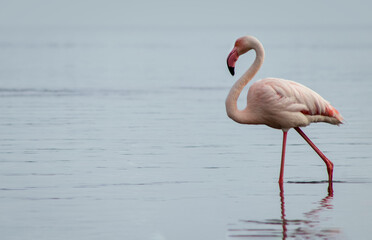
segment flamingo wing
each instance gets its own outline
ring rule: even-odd
[[[327,122],[333,124],[341,124],[343,119],[339,112],[327,101],[314,91],[307,87],[294,81],[272,78],[265,78],[267,79],[262,79],[253,84],[250,89],[255,96],[256,100],[260,102],[258,105],[265,111],[265,115],[276,119],[265,119],[271,123],[274,122],[280,123],[281,126],[272,126],[278,128],[284,128],[300,126],[305,126],[313,122]],[[248,102],[250,99],[250,93],[248,93]]]

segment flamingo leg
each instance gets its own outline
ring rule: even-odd
[[[333,166],[334,166],[332,162],[318,149],[315,145],[305,134],[299,127],[296,127],[294,128],[305,140],[315,151],[322,159],[325,163],[327,167],[327,169],[329,180],[329,184],[333,183],[332,182],[333,178]],[[331,189],[331,184],[330,186]]]
[[[283,131],[283,140],[282,149],[281,164],[279,180],[279,184],[282,185],[283,183],[284,168],[285,158],[286,145],[287,137],[287,131]]]

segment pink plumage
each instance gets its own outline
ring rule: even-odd
[[[245,36],[236,40],[234,47],[228,56],[227,63],[230,72],[233,76],[235,72],[234,68],[236,62],[241,55],[252,49],[256,51],[256,57],[252,65],[232,87],[226,100],[226,107],[227,115],[236,122],[243,124],[264,124],[270,127],[283,130],[283,142],[281,166],[279,184],[283,184],[283,175],[287,132],[290,128],[294,128],[309,144],[318,154],[326,164],[329,178],[329,190],[332,191],[333,164],[311,141],[302,131],[299,127],[304,127],[315,122],[324,122],[336,125],[341,124],[343,119],[339,112],[327,101],[314,91],[303,85],[293,81],[275,78],[267,78],[259,80],[252,84],[248,91],[247,100],[247,106],[241,110],[237,108],[237,101],[243,89],[254,76],[260,68],[264,60],[264,49],[261,43],[255,38],[251,36]]]
[[[342,124],[342,117],[334,107],[327,101],[314,91],[301,84],[289,80],[273,78],[260,79],[252,85],[249,90],[247,100],[247,104],[257,113],[259,113],[262,123],[274,128],[281,129],[288,129],[296,127],[303,127],[308,125],[313,122],[326,122],[332,124]]]

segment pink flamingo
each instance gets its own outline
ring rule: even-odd
[[[237,106],[237,101],[242,90],[255,75],[258,71],[263,63],[264,59],[264,49],[259,40],[251,36],[245,36],[236,40],[235,45],[233,49],[228,56],[227,63],[230,73],[234,76],[234,68],[239,56],[254,48],[256,53],[256,57],[252,65],[232,87],[226,99],[226,107],[227,115],[233,120],[242,124],[263,124],[276,129],[282,129],[283,133],[283,140],[279,184],[283,184],[283,178],[287,133],[290,128],[294,128],[316,152],[320,156],[327,166],[328,177],[328,181],[331,186],[333,175],[333,164],[315,145],[305,134],[299,127],[304,127],[314,122],[324,122],[336,125],[342,124],[343,119],[339,112],[317,93],[303,85],[289,80],[274,78],[267,78],[259,80],[252,84],[248,91],[247,101],[247,105],[243,110],[239,110]]]

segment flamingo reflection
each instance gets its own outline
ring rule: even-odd
[[[328,193],[324,198],[320,200],[315,208],[308,212],[304,212],[304,219],[296,219],[292,220],[287,218],[285,209],[285,197],[283,184],[279,184],[280,189],[279,198],[280,196],[281,215],[281,219],[270,219],[262,221],[254,220],[242,220],[239,222],[243,223],[244,228],[233,228],[229,229],[230,234],[229,238],[245,238],[243,239],[252,238],[275,239],[281,238],[282,240],[289,239],[298,239],[296,238],[305,239],[331,239],[336,238],[340,233],[339,229],[329,228],[323,228],[319,227],[320,223],[319,217],[320,213],[326,210],[332,209],[333,189],[330,183],[328,187]],[[255,225],[252,227],[246,227],[252,224]]]

